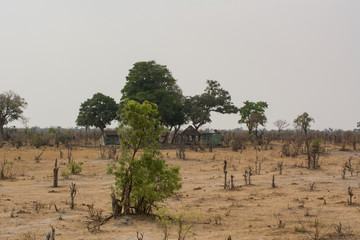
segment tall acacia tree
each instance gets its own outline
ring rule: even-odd
[[[92,98],[88,99],[82,103],[79,110],[79,114],[76,120],[76,124],[79,126],[83,126],[88,127],[92,126],[96,127],[100,129],[103,136],[105,127],[111,123],[117,117],[118,106],[114,99],[101,93],[95,93]]]
[[[13,121],[21,119],[21,120],[25,121],[26,119],[23,115],[23,110],[27,107],[27,103],[24,99],[14,92],[13,91],[9,91],[7,92],[3,92],[0,96],[0,133],[2,137],[5,137],[4,128],[7,124]]]
[[[221,88],[220,83],[214,80],[207,80],[207,86],[202,94],[189,97],[186,98],[184,111],[187,117],[192,123],[195,129],[197,130],[203,125],[207,123],[211,122],[211,112],[215,112],[225,114],[237,113],[239,110],[231,101],[231,97],[228,91]]]
[[[262,101],[256,102],[245,101],[244,106],[240,109],[240,113],[241,119],[237,122],[240,124],[246,124],[247,128],[248,128],[249,134],[253,134],[260,145],[262,138],[261,132],[260,134],[259,128],[260,126],[264,126],[266,124],[267,120],[265,113],[265,111],[268,107],[268,106],[267,102]]]
[[[182,92],[168,68],[164,65],[157,64],[155,61],[142,61],[134,64],[132,69],[129,70],[125,85],[121,91],[122,95],[120,105],[123,106],[125,99],[133,100],[142,103],[147,100],[148,101],[157,104],[160,117],[161,124],[168,127],[171,131],[174,127],[176,132],[186,121],[183,109],[185,99],[183,96]]]

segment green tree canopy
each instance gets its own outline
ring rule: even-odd
[[[207,86],[205,89],[203,94],[190,97],[186,98],[184,111],[187,117],[192,123],[195,129],[199,129],[203,125],[207,123],[211,122],[211,112],[217,112],[223,114],[227,114],[236,113],[240,110],[231,102],[231,97],[228,91],[224,90],[217,81],[213,80],[207,80]]]
[[[79,126],[86,126],[84,127],[93,126],[99,128],[104,135],[104,130],[106,126],[110,124],[116,118],[117,114],[118,106],[114,99],[101,93],[95,93],[92,98],[88,99],[82,103],[79,110],[79,114],[76,120],[76,124]]]
[[[306,112],[304,112],[304,113],[300,115],[294,120],[294,124],[295,128],[300,128],[304,133],[306,137],[311,126],[310,123],[316,121]]]
[[[157,104],[161,123],[170,128],[180,125],[185,124],[185,116],[182,110],[185,100],[181,90],[177,84],[171,73],[165,65],[158,64],[154,61],[142,61],[134,64],[133,68],[129,70],[125,85],[121,91],[122,95],[121,102],[121,106],[126,99],[130,99],[141,103],[146,100],[153,103]]]
[[[240,113],[241,119],[237,122],[240,124],[246,124],[247,128],[248,128],[249,134],[254,134],[259,144],[261,143],[262,134],[259,131],[259,126],[263,126],[266,124],[267,120],[265,113],[265,111],[268,107],[268,106],[267,102],[262,101],[256,102],[245,101],[244,106],[240,109]]]
[[[136,214],[149,214],[156,205],[156,204],[173,195],[175,191],[181,188],[181,178],[179,172],[179,167],[171,167],[167,165],[163,159],[159,158],[160,152],[157,150],[159,145],[158,141],[160,134],[164,129],[160,122],[156,104],[145,101],[141,104],[135,101],[126,99],[123,104],[124,108],[120,109],[121,120],[118,132],[121,138],[122,154],[118,165],[113,165],[108,168],[108,173],[115,174],[115,184],[112,188],[113,192],[112,196],[113,200],[113,211],[115,216],[121,214],[129,214],[133,209]],[[142,154],[137,158],[137,154],[140,148],[143,149]]]
[[[4,136],[4,126],[11,122],[19,119],[26,120],[24,116],[23,115],[23,110],[27,107],[27,103],[24,99],[14,92],[13,91],[9,91],[7,92],[3,92],[0,96],[0,133],[3,138]]]
[[[259,125],[264,126],[267,121],[267,119],[265,115],[265,111],[268,107],[267,103],[262,101],[256,102],[244,101],[244,106],[240,109],[240,113],[241,119],[239,120],[239,124],[246,124],[247,127],[250,134],[254,132],[258,127]]]

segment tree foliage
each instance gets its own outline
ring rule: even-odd
[[[7,92],[3,92],[0,96],[0,133],[3,138],[4,136],[4,126],[13,121],[20,119],[25,121],[26,120],[24,116],[23,115],[23,110],[27,107],[27,103],[24,99],[14,92],[13,91],[9,91]]]
[[[110,124],[116,118],[117,114],[118,106],[114,99],[101,93],[95,93],[92,98],[88,99],[82,103],[79,110],[79,114],[76,120],[76,124],[79,126],[86,126],[84,127],[93,126],[99,128],[103,135],[106,125]]]
[[[223,114],[227,114],[236,113],[240,110],[231,102],[231,97],[228,91],[224,90],[217,81],[213,80],[207,80],[207,86],[205,89],[203,94],[190,97],[187,97],[185,101],[185,106],[184,110],[187,117],[192,123],[195,129],[199,129],[203,125],[207,123],[211,122],[211,112],[217,112]]]
[[[156,104],[145,101],[141,104],[135,101],[126,99],[124,102],[124,106],[121,110],[120,115],[121,122],[118,131],[121,139],[122,155],[118,165],[113,165],[108,168],[108,173],[114,174],[115,178],[115,184],[113,187],[113,198],[120,198],[115,201],[118,205],[113,208],[115,215],[120,214],[129,214],[133,212],[139,214],[148,214],[152,211],[156,204],[173,195],[175,191],[181,188],[181,178],[179,172],[179,167],[171,167],[166,164],[164,160],[159,157],[160,153],[158,150],[159,144],[157,140],[164,129],[160,123]],[[143,149],[142,154],[138,157],[138,150]]]
[[[161,122],[164,125],[171,128],[172,127],[184,124],[185,120],[185,116],[183,110],[184,101],[185,101],[181,90],[177,84],[171,73],[165,65],[158,64],[154,61],[136,62],[126,78],[126,83],[121,92],[122,93],[121,104],[122,106],[125,99],[130,99],[141,103],[147,100],[148,101],[157,104]]]
[[[304,132],[305,136],[307,136],[307,134],[311,126],[310,123],[315,121],[314,120],[312,117],[311,118],[307,112],[304,112],[304,113],[300,115],[294,120],[294,124],[295,128],[299,128],[300,129]]]
[[[267,102],[262,101],[256,102],[245,101],[243,107],[239,109],[241,118],[238,122],[240,124],[246,124],[247,128],[248,128],[249,134],[254,134],[258,141],[260,140],[261,136],[259,132],[259,126],[263,126],[266,124],[267,120],[265,113],[265,111],[268,107],[268,106]]]
[[[308,164],[308,168],[311,168],[313,164],[311,163],[313,162],[311,146],[310,145],[310,141],[308,136],[308,132],[311,126],[310,123],[315,121],[314,120],[307,112],[304,112],[304,113],[300,115],[294,120],[294,124],[295,128],[301,129],[305,136],[305,144],[307,155]]]

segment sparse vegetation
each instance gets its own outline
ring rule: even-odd
[[[49,224],[56,226],[58,235],[75,239],[74,229],[82,234],[95,233],[98,237],[106,239],[119,232],[119,226],[123,229],[129,229],[130,225],[134,225],[138,231],[138,237],[131,229],[125,237],[132,238],[142,238],[177,239],[191,239],[200,235],[210,239],[227,239],[230,235],[233,240],[241,233],[245,232],[250,237],[258,238],[266,233],[270,237],[282,236],[287,239],[358,239],[360,231],[352,220],[357,209],[358,177],[355,170],[360,166],[360,160],[354,151],[340,152],[341,144],[335,147],[327,145],[324,137],[320,146],[330,148],[321,164],[321,168],[316,171],[299,168],[302,164],[306,167],[305,148],[299,151],[300,155],[296,157],[279,156],[284,143],[275,141],[272,149],[266,150],[258,146],[257,150],[252,142],[246,141],[242,153],[234,152],[230,149],[214,147],[213,152],[191,150],[186,144],[187,161],[176,159],[176,149],[164,149],[155,159],[163,155],[171,166],[181,165],[184,188],[165,201],[168,209],[189,209],[190,212],[200,210],[205,217],[198,221],[194,216],[185,221],[175,222],[175,217],[179,214],[169,210],[162,214],[163,218],[157,218],[158,228],[152,216],[134,216],[137,201],[130,202],[130,214],[125,219],[123,207],[121,203],[121,191],[114,193],[114,206],[119,208],[111,213],[108,205],[109,201],[103,197],[111,193],[104,184],[113,181],[113,177],[104,174],[104,169],[107,164],[114,164],[113,160],[98,160],[98,148],[75,147],[72,154],[79,160],[73,163],[86,162],[80,166],[87,173],[80,176],[73,176],[74,180],[81,182],[81,195],[74,196],[74,210],[63,211],[71,206],[71,190],[66,185],[58,188],[49,188],[53,179],[54,159],[59,157],[59,148],[45,148],[40,165],[34,161],[34,148],[17,149],[7,145],[0,150],[12,163],[12,171],[25,171],[14,181],[1,181],[3,214],[5,221],[1,221],[5,227],[13,227],[12,222],[30,218],[37,221],[41,218],[50,219]],[[134,168],[150,166],[154,158],[146,160],[141,155],[146,153],[141,148],[136,159],[140,165],[134,163]],[[57,168],[66,169],[72,175],[65,155],[65,159],[57,160]],[[25,233],[29,233],[29,228],[18,229],[17,235],[8,233],[9,238],[22,238]],[[26,191],[35,201],[29,201],[17,198],[18,191]],[[258,155],[258,162],[262,162],[262,174],[255,173],[256,151]],[[297,212],[302,218],[302,224],[293,220],[292,212]],[[338,174],[343,166],[346,171],[346,180],[341,180]],[[279,175],[279,165],[282,161],[286,168],[286,174]],[[322,207],[322,220],[318,219],[314,209]],[[40,234],[34,233],[32,237],[42,239],[46,236],[43,229]],[[282,211],[274,223],[272,211]],[[259,224],[269,225],[272,231],[265,231]],[[227,177],[225,182],[224,175],[224,160],[226,160]],[[144,176],[142,171],[133,171],[134,176]],[[341,216],[341,223],[333,224],[337,216]],[[236,191],[223,191],[223,185],[226,181],[227,189]],[[135,190],[132,196],[139,196],[140,190]],[[226,232],[217,231],[224,227],[229,227]],[[92,204],[86,204],[87,201],[96,202],[97,208]],[[114,212],[121,213],[111,221]],[[139,224],[146,226],[146,230],[138,228]],[[146,175],[147,180],[158,174]],[[162,205],[162,200],[152,206]],[[154,216],[162,216],[156,210]],[[281,137],[288,136],[286,130]],[[192,225],[187,233],[188,224]],[[85,222],[82,226],[76,222]],[[40,191],[42,198],[37,197]],[[53,225],[61,220],[61,224]],[[136,179],[136,184],[142,183]],[[273,175],[275,181],[271,182]]]
[[[161,126],[158,117],[157,106],[146,101],[141,104],[135,101],[127,100],[124,104],[124,108],[121,112],[121,124],[119,129],[119,133],[122,140],[122,154],[118,166],[113,164],[108,169],[108,173],[115,175],[115,184],[112,188],[113,213],[115,217],[120,214],[127,215],[131,213],[142,214],[149,214],[157,204],[173,195],[175,191],[181,188],[179,167],[171,167],[167,165],[164,159],[159,158],[158,144],[157,140],[164,129]],[[137,155],[141,148],[143,151],[139,158]]]

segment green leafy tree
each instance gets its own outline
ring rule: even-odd
[[[207,80],[207,86],[203,94],[190,97],[186,98],[184,110],[187,117],[187,119],[191,121],[195,129],[197,130],[203,125],[211,122],[211,112],[215,112],[225,114],[237,113],[239,110],[231,101],[231,97],[228,91],[224,90],[217,81],[213,80]]]
[[[181,188],[181,178],[179,172],[179,167],[171,167],[166,164],[164,159],[159,158],[160,153],[158,150],[159,144],[157,140],[161,134],[165,129],[160,123],[156,104],[145,101],[141,104],[135,101],[126,99],[120,113],[121,122],[118,131],[121,139],[122,155],[117,165],[113,164],[108,169],[108,173],[115,175],[115,184],[112,188],[113,210],[115,216],[122,214],[130,214],[132,210],[138,214],[149,214],[158,203],[171,196]],[[139,154],[140,149],[144,150]]]
[[[123,105],[124,99],[130,99],[141,103],[147,100],[148,101],[157,104],[161,123],[172,130],[174,127],[176,132],[186,120],[183,109],[185,99],[184,98],[181,90],[177,84],[171,73],[166,66],[158,64],[154,61],[142,61],[134,64],[133,68],[129,70],[125,85],[121,91],[122,95],[120,104]]]
[[[9,92],[3,92],[0,96],[0,133],[3,138],[5,137],[4,128],[7,124],[13,121],[21,119],[21,120],[26,121],[26,119],[23,115],[23,111],[27,106],[27,102],[17,94],[16,93],[12,91],[7,91]]]
[[[311,126],[310,123],[315,121],[314,120],[307,112],[304,112],[304,113],[298,116],[294,121],[294,126],[299,129],[304,133],[305,141],[305,145],[307,153],[308,161],[308,168],[311,168],[312,164],[311,152],[310,145],[310,140],[308,136],[308,132],[309,132]]]
[[[294,124],[295,128],[298,128],[301,129],[304,133],[306,137],[311,126],[310,123],[315,121],[314,120],[312,117],[311,118],[307,112],[304,112],[304,113],[300,115],[294,120]]]
[[[114,99],[101,93],[95,93],[91,99],[87,99],[86,101],[82,103],[79,110],[79,114],[76,120],[76,124],[79,126],[83,126],[87,127],[92,126],[96,127],[100,129],[103,136],[105,127],[111,123],[116,118],[117,114],[118,106]]]
[[[246,124],[247,128],[248,128],[249,134],[253,134],[256,138],[259,144],[261,143],[262,135],[259,129],[260,126],[264,126],[266,124],[267,120],[265,113],[265,111],[268,107],[268,106],[267,102],[262,101],[256,102],[245,101],[244,106],[240,109],[240,113],[241,119],[237,122],[240,124]]]
[[[316,169],[320,167],[319,162],[320,155],[323,153],[322,143],[322,139],[320,139],[316,138],[318,139],[313,139],[310,144],[309,154],[311,158],[311,165],[312,169]]]

